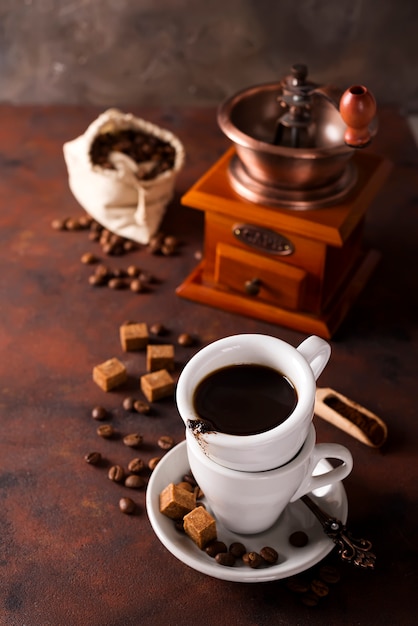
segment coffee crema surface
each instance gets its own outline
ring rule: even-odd
[[[201,380],[194,392],[193,403],[198,419],[189,421],[189,426],[194,430],[200,432],[216,431],[233,435],[252,435],[270,430],[282,423],[290,416],[297,403],[297,393],[291,382],[280,372],[265,365],[253,364],[235,364],[214,371]]]

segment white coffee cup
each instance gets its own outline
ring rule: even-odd
[[[241,534],[253,534],[265,531],[277,521],[287,505],[309,492],[342,480],[351,472],[353,461],[351,453],[341,444],[323,443],[315,445],[316,433],[312,424],[305,442],[297,456],[284,466],[264,472],[248,472],[233,470],[216,463],[205,454],[191,431],[186,429],[187,452],[190,468],[206,499],[216,519],[233,532]],[[340,465],[322,474],[313,475],[315,468],[320,461],[327,458],[338,459],[342,461]]]
[[[328,361],[331,349],[328,343],[316,336],[311,336],[301,343],[297,349],[278,338],[259,334],[241,334],[223,338],[208,345],[195,354],[183,369],[178,381],[176,395],[177,407],[188,431],[193,432],[208,456],[217,463],[232,469],[257,472],[273,469],[287,463],[297,453],[304,443],[312,422],[315,401],[316,381]],[[193,427],[199,419],[194,406],[194,394],[197,386],[207,375],[221,368],[240,364],[254,364],[263,365],[277,370],[289,380],[297,391],[297,404],[286,420],[268,431],[249,435],[233,435],[220,432],[199,432]]]

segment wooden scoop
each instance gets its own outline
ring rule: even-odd
[[[316,392],[315,409],[315,414],[339,428],[368,446],[375,448],[381,447],[387,438],[387,426],[379,417],[362,406],[330,388],[318,388]]]

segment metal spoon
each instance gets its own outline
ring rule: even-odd
[[[351,533],[341,521],[325,513],[313,500],[310,496],[305,495],[301,497],[302,502],[307,506],[320,522],[326,535],[337,545],[339,555],[342,561],[351,563],[360,568],[370,569],[374,569],[375,565],[376,557],[372,551],[372,544],[369,540],[354,538]]]

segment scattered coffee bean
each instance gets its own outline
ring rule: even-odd
[[[102,233],[103,227],[103,226],[94,220],[92,220],[89,229],[89,233],[95,233],[100,236],[101,231]]]
[[[174,526],[177,531],[182,533],[186,532],[184,530],[184,523],[183,519],[179,519],[174,521]]]
[[[311,607],[317,606],[319,602],[319,598],[315,593],[311,592],[306,592],[308,593],[303,594],[301,598],[301,602],[306,606]]]
[[[94,220],[92,220],[90,226],[90,230],[93,231],[98,232],[100,233],[103,229],[103,227],[99,223]]]
[[[174,445],[174,440],[171,436],[165,435],[166,436],[162,436],[158,439],[157,443],[160,448],[164,450],[170,450]]]
[[[302,594],[307,593],[310,588],[310,583],[304,578],[297,576],[289,578],[286,582],[286,587],[291,591],[295,593]]]
[[[189,483],[185,481],[184,481],[177,483],[177,486],[183,489],[192,493],[194,490],[193,486]]]
[[[135,242],[131,240],[124,240],[122,245],[123,249],[124,252],[127,253],[137,249],[138,248],[138,244]]]
[[[110,244],[110,248],[107,253],[116,256],[121,256],[133,250],[136,250],[138,246],[136,243],[130,240],[122,240],[118,243],[114,244]]]
[[[173,235],[169,235],[164,237],[163,244],[172,248],[177,248],[179,244],[179,243],[178,239],[174,236]]]
[[[201,500],[203,497],[204,499],[204,494],[201,488],[197,485],[194,489],[196,499],[199,500]]]
[[[269,564],[273,564],[277,562],[279,556],[277,551],[273,548],[268,546],[267,547],[263,547],[260,551],[260,556]]]
[[[162,336],[166,334],[168,332],[166,328],[163,324],[159,323],[156,323],[151,325],[149,329],[150,333],[156,336]]]
[[[144,487],[145,483],[145,481],[143,477],[136,474],[132,474],[132,475],[127,476],[124,483],[126,487],[136,489],[140,489]]]
[[[95,231],[90,231],[88,235],[88,239],[93,242],[95,242],[99,241],[100,237],[100,236],[99,232]]]
[[[152,471],[153,471],[161,459],[161,457],[154,457],[150,459],[148,463],[148,468]]]
[[[93,419],[97,420],[101,420],[105,419],[108,415],[108,414],[105,408],[101,406],[97,406],[92,409],[92,414]]]
[[[151,238],[148,245],[148,251],[152,254],[159,254],[163,243],[163,237],[162,233],[158,233],[152,237]]]
[[[194,344],[193,339],[191,335],[187,333],[183,333],[178,336],[178,344],[182,346],[188,347]]]
[[[130,284],[129,287],[132,292],[137,293],[141,293],[145,291],[145,287],[143,283],[140,279],[133,279]]]
[[[160,253],[161,247],[161,246],[160,242],[154,241],[152,239],[148,245],[148,251],[152,254],[156,255]]]
[[[296,531],[290,535],[289,540],[290,544],[296,547],[303,547],[307,545],[308,541],[308,536],[305,532],[301,531]]]
[[[129,462],[128,466],[128,470],[133,473],[140,473],[144,468],[144,463],[142,459],[138,458],[134,458]]]
[[[114,465],[109,468],[108,473],[108,479],[114,482],[120,482],[124,479],[125,473],[123,469],[120,465]]]
[[[339,582],[341,577],[339,571],[334,567],[330,565],[324,565],[320,567],[318,575],[320,579],[329,584],[335,584]]]
[[[111,238],[112,233],[106,228],[102,228],[101,233],[101,242],[104,243],[109,243]]]
[[[113,245],[117,245],[121,246],[123,244],[124,238],[121,236],[111,232],[110,235],[109,240]]]
[[[160,252],[165,256],[172,256],[177,253],[177,248],[175,245],[171,245],[164,242],[161,247]]]
[[[127,275],[126,271],[122,268],[114,268],[111,272],[113,277],[116,278],[126,278],[127,276]]]
[[[89,276],[88,281],[90,285],[95,286],[105,286],[107,282],[105,278],[104,277],[97,274],[92,274],[94,275]]]
[[[123,246],[122,244],[109,242],[103,245],[102,250],[106,255],[111,256],[120,256],[124,253]]]
[[[127,446],[132,447],[136,447],[140,446],[143,440],[143,436],[138,433],[132,433],[123,437],[123,443]]]
[[[183,481],[188,482],[192,487],[196,487],[197,485],[196,481],[191,473],[190,473],[183,475]]]
[[[79,217],[79,220],[78,220],[81,227],[81,228],[86,229],[90,228],[90,227],[94,220],[93,219],[90,215],[86,213],[85,215]]]
[[[97,261],[97,257],[93,254],[89,252],[86,253],[81,256],[81,261],[83,264],[87,264],[87,265],[96,263]]]
[[[232,554],[237,558],[242,558],[243,555],[247,552],[246,548],[243,543],[237,542],[233,542],[229,547],[229,552]]]
[[[128,287],[128,283],[122,278],[111,278],[108,282],[108,287],[115,290],[119,290],[124,289]]]
[[[216,553],[215,559],[217,563],[224,566],[231,567],[235,564],[236,560],[234,556],[234,555],[229,552],[221,552],[217,554]]]
[[[242,558],[244,563],[255,569],[256,568],[260,567],[263,563],[263,558],[256,552],[254,550],[243,555]]]
[[[134,403],[134,409],[137,413],[146,415],[150,413],[151,411],[151,406],[147,403],[143,401],[137,399]]]
[[[98,435],[104,438],[111,438],[115,435],[115,431],[113,427],[110,425],[106,424],[106,425],[99,426],[96,431]]]
[[[101,462],[102,458],[101,454],[98,452],[91,452],[87,454],[86,454],[84,458],[87,463],[93,465],[97,465]]]
[[[138,278],[144,285],[149,284],[156,282],[155,279],[149,272],[141,271],[141,272]]]
[[[82,227],[79,222],[78,219],[74,218],[68,218],[65,223],[65,229],[68,231],[77,231],[82,229]]]
[[[54,219],[51,224],[52,228],[55,230],[65,230],[66,228],[66,220],[58,219]]]
[[[124,497],[119,500],[119,507],[121,511],[122,512],[126,514],[131,514],[135,512],[136,506],[135,502],[130,498],[126,497]]]
[[[215,540],[213,541],[212,541],[205,547],[205,551],[210,557],[215,558],[217,554],[224,553],[228,551],[225,543],[221,541]]]
[[[329,593],[329,588],[327,584],[321,580],[319,579],[313,579],[311,582],[311,590],[319,597],[324,597],[328,595]]]
[[[127,268],[126,272],[128,276],[132,277],[136,277],[140,274],[141,270],[137,266],[131,265]]]
[[[135,399],[131,397],[126,397],[123,401],[123,407],[126,411],[131,412],[135,410]]]
[[[101,264],[96,267],[95,271],[95,275],[102,278],[107,280],[111,275],[111,271],[108,269],[106,265],[102,264]]]

